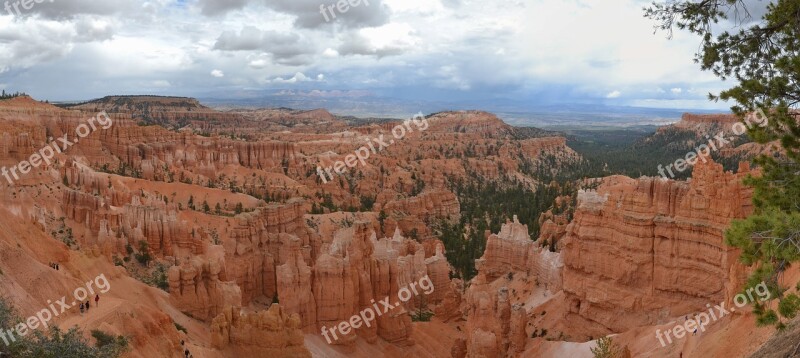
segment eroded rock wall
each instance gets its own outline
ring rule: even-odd
[[[562,252],[564,260],[563,287],[571,306],[569,314],[577,315],[617,332],[637,326],[657,323],[667,318],[702,309],[708,304],[730,299],[742,280],[742,270],[737,261],[738,251],[725,245],[723,234],[731,219],[744,218],[751,210],[751,191],[740,182],[750,171],[746,165],[737,173],[724,172],[720,164],[699,161],[689,182],[650,178],[631,179],[619,176],[606,178],[597,191],[580,192],[575,218],[568,228]]]
[[[215,348],[224,350],[229,348],[233,352],[244,354],[251,357],[278,358],[295,358],[312,357],[304,345],[304,337],[298,315],[288,313],[278,304],[274,304],[267,310],[255,313],[243,314],[239,307],[227,307],[214,318],[211,327],[211,343]]]

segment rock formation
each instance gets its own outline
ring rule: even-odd
[[[311,357],[311,353],[304,347],[304,337],[300,327],[300,318],[295,314],[288,314],[279,304],[274,304],[268,310],[255,313],[243,314],[239,307],[227,307],[214,318],[211,327],[211,343],[215,348],[230,351],[250,357],[279,358],[292,358]]]
[[[221,313],[225,307],[242,304],[240,288],[233,282],[227,280],[227,275],[223,263],[219,260],[204,261],[198,258],[184,260],[181,265],[171,267],[168,272],[168,279],[171,298],[175,306],[185,313],[200,320],[209,321]]]
[[[496,357],[515,356],[525,348],[526,336],[525,327],[527,316],[523,307],[517,304],[512,305],[509,296],[509,288],[503,287],[494,292],[485,281],[485,276],[479,275],[475,279],[467,294],[467,314],[469,318],[467,322],[467,357]]]
[[[751,193],[740,181],[751,171],[744,165],[738,173],[724,172],[719,164],[699,161],[694,170],[693,178],[687,182],[650,178],[632,179],[618,176],[606,178],[597,191],[580,191],[575,218],[568,228],[562,253],[564,260],[563,287],[571,306],[568,315],[578,315],[611,331],[620,332],[636,326],[661,323],[668,318],[703,309],[706,303],[729,300],[741,283],[743,271],[737,260],[738,251],[724,244],[723,232],[732,219],[745,217],[751,210]]]
[[[534,244],[528,234],[528,230],[527,225],[520,224],[516,216],[514,216],[513,222],[508,222],[502,226],[500,233],[490,235],[487,240],[486,249],[482,258],[476,261],[476,267],[478,271],[486,275],[488,279],[492,280],[508,272],[515,271],[523,271],[527,269],[530,249]]]

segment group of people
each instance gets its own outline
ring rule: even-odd
[[[51,268],[57,270],[58,272],[59,268],[59,264],[57,263],[52,263],[51,261],[50,266]]]
[[[193,356],[188,349],[188,347],[185,347],[185,343],[182,339],[180,343],[183,348],[184,346],[184,354],[186,358],[193,358]]]
[[[86,303],[81,303],[80,306],[80,311],[82,317],[84,313],[84,310],[87,314],[88,313],[90,306],[90,301],[86,301]],[[99,302],[100,298],[99,295],[96,295],[95,300],[95,307],[99,306]]]

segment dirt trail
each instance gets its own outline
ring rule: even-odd
[[[109,297],[101,297],[100,304],[97,308],[92,298],[91,306],[88,312],[85,312],[83,316],[80,315],[79,307],[80,303],[75,303],[77,304],[68,311],[72,314],[67,319],[57,324],[64,329],[68,329],[74,326],[77,326],[87,332],[97,328],[104,322],[108,322],[113,321],[110,315],[119,314],[118,308],[125,303],[121,300]]]

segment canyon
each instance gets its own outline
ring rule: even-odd
[[[317,177],[317,167],[330,165],[378,135],[386,134],[401,121],[353,123],[324,111],[213,109],[187,98],[138,96],[116,97],[57,107],[25,96],[0,101],[0,165],[13,166],[58,136],[74,136],[74,129],[97,112],[106,111],[114,121],[112,128],[96,131],[13,185],[1,182],[0,290],[25,316],[98,274],[105,273],[113,287],[86,319],[73,311],[53,320],[61,328],[99,329],[131,338],[130,357],[180,357],[187,348],[196,357],[560,357],[588,357],[596,339],[610,335],[633,356],[674,357],[681,351],[685,357],[752,354],[772,336],[770,328],[757,327],[752,313],[740,310],[697,337],[662,348],[654,331],[719,302],[730,302],[743,286],[749,270],[738,261],[739,252],[723,243],[728,223],[752,213],[752,192],[741,180],[759,172],[743,162],[733,173],[712,160],[697,163],[688,181],[618,175],[581,180],[574,196],[560,196],[538,217],[536,233],[511,211],[497,229],[476,233],[486,241],[473,278],[465,277],[448,261],[453,253],[440,238],[443,225],[474,226],[463,222],[465,197],[452,183],[472,179],[531,189],[560,185],[531,173],[552,173],[583,160],[562,135],[519,130],[489,113],[477,111],[442,112],[428,115],[429,129],[413,132],[359,166],[325,184]],[[387,297],[394,301],[403,289],[427,277],[433,285],[432,293],[414,295],[374,320],[327,342],[321,332],[352,318]],[[731,125],[729,116],[686,116],[678,127]],[[59,272],[46,266],[50,262],[61,263]]]

